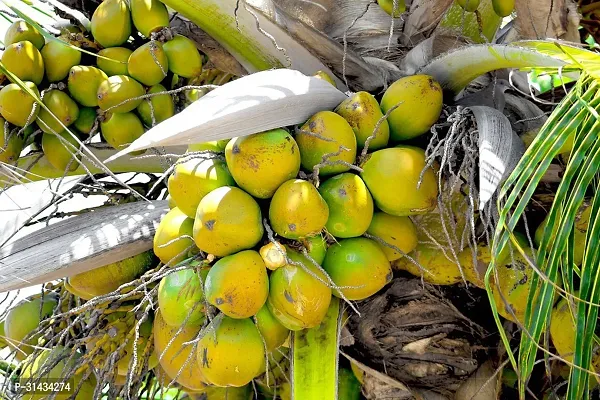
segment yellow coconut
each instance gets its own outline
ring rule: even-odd
[[[5,120],[15,125],[22,127],[29,125],[35,121],[39,111],[39,107],[34,107],[35,101],[31,95],[20,88],[17,84],[12,83],[3,87],[0,91],[0,113]],[[24,82],[25,86],[39,97],[39,92],[36,86],[33,82]]]
[[[129,58],[133,51],[127,48],[121,47],[111,47],[99,51],[98,55],[102,57],[97,57],[96,61],[98,68],[102,70],[107,76],[122,75],[128,75],[128,69],[127,67]]]
[[[374,206],[372,197],[362,179],[357,175],[350,173],[343,173],[330,178],[319,186],[319,192],[327,204],[329,209],[329,216],[326,226],[327,231],[332,235],[339,238],[349,238],[363,235],[369,227],[372,219]]]
[[[100,123],[102,135],[107,142],[115,149],[122,149],[126,147],[144,134],[144,128],[139,118],[133,112],[127,112],[125,113],[118,113],[112,114],[108,120]]]
[[[325,81],[329,83],[333,86],[336,87],[336,84],[334,78],[329,74],[321,70],[319,70],[313,75],[314,77]]]
[[[269,208],[269,218],[271,226],[276,233],[285,238],[292,239],[298,239],[313,236],[319,234],[326,224],[329,217],[329,209],[327,204],[316,188],[310,182],[299,179],[292,179],[282,184],[275,193],[271,201]]]
[[[441,113],[443,101],[442,87],[431,77],[426,75],[413,75],[400,79],[392,84],[386,91],[381,101],[381,108],[385,114],[393,107],[398,106],[391,114],[388,119],[392,140],[407,140],[428,132],[433,124],[437,121]]]
[[[373,216],[370,224],[367,230],[368,233],[382,240],[386,243],[396,247],[402,251],[401,253],[391,247],[386,246],[382,244],[381,246],[389,261],[394,261],[411,252],[416,248],[418,242],[416,229],[409,217],[402,217],[390,215],[383,212],[376,212]]]
[[[157,0],[131,0],[130,3],[131,11],[131,15],[134,25],[139,32],[149,39],[152,33],[169,26],[169,16],[166,6],[161,2]]]
[[[75,368],[82,355],[62,346],[56,346],[53,348],[44,350],[35,356],[30,356],[23,363],[23,369],[19,377],[19,382],[22,388],[26,388],[28,383],[38,384],[46,382],[50,384],[64,382],[66,387],[67,383],[71,389],[53,392],[53,398],[60,400],[72,399],[76,388],[78,392],[73,400],[87,400],[93,398],[93,396],[97,382],[94,374],[90,373],[87,377],[84,375],[86,372],[74,374],[72,378],[67,380],[64,375],[75,373]],[[32,390],[23,393],[21,399],[26,400],[39,400],[47,398],[51,392]]]
[[[288,132],[282,129],[276,129],[270,131],[233,139],[226,145],[225,154],[228,168],[238,186],[255,197],[263,199],[270,198],[283,182],[295,178],[300,170],[300,153],[296,142]]]
[[[302,167],[312,172],[315,167],[323,162],[325,157],[327,161],[338,164],[324,165],[319,169],[319,175],[329,175],[348,171],[350,167],[338,162],[354,163],[357,150],[357,142],[356,137],[352,128],[344,118],[334,112],[328,111],[322,111],[311,117],[300,129],[296,135],[296,140],[300,150]]]
[[[335,284],[343,289],[333,291],[333,295],[341,297],[341,294],[349,300],[362,300],[371,296],[377,292],[390,282],[393,276],[390,264],[385,254],[379,245],[373,240],[361,237],[342,240],[329,247],[323,263],[323,267]]]
[[[479,7],[480,1],[481,0],[456,0],[456,1],[465,11],[470,12],[474,12]]]
[[[76,49],[71,47],[60,39],[56,40],[52,40],[41,49],[41,55],[43,59],[47,79],[51,82],[57,82],[63,80],[68,76],[70,69],[74,66],[79,64],[81,60],[81,52]]]
[[[181,35],[175,35],[172,40],[170,40],[163,45],[163,47],[168,59],[169,70],[181,77],[190,78],[200,75],[202,72],[202,57],[198,51],[195,43],[190,39]]]
[[[101,70],[96,67],[76,65],[69,70],[68,87],[70,95],[80,104],[87,107],[94,107],[98,106],[98,99],[97,94],[100,84],[108,78],[106,74]]]
[[[377,2],[379,5],[386,13],[395,18],[399,18],[406,8],[405,1],[401,0],[378,0]],[[396,5],[394,5],[394,1],[396,1]]]
[[[153,246],[155,255],[165,264],[173,266],[198,251],[192,238],[194,221],[180,210],[175,207],[164,216],[159,225],[154,236]]]
[[[303,255],[287,247],[287,254],[293,262],[272,272],[270,278],[269,295],[267,301],[268,309],[282,325],[291,330],[298,330],[315,327],[320,324],[327,312],[331,299],[331,288],[326,284],[327,278],[323,272],[314,265]]]
[[[586,237],[591,214],[591,205],[580,207],[574,226],[574,239],[573,260],[576,265],[581,265],[585,251]],[[540,246],[547,223],[547,216],[546,218],[535,231],[535,242],[537,246]],[[553,228],[552,237],[558,232],[559,225],[555,224]]]
[[[269,290],[269,282],[266,267],[259,253],[253,250],[245,250],[235,254],[221,258],[210,268],[204,284],[205,297],[208,301],[226,315],[232,318],[248,318],[256,314],[265,303]]]
[[[103,111],[110,111],[114,113],[122,113],[129,112],[137,108],[142,101],[141,96],[145,95],[145,90],[141,84],[131,77],[123,75],[115,75],[101,82],[96,93],[99,108]]]
[[[52,133],[44,133],[42,137],[42,148],[49,163],[55,168],[60,171],[66,171],[64,170],[75,171],[79,166],[80,156],[76,153],[80,146],[71,133],[64,131],[56,134]]]
[[[153,328],[155,351],[161,366],[171,379],[177,377],[176,382],[188,388],[196,390],[201,390],[207,386],[207,381],[200,369],[195,356],[190,354],[195,347],[190,344],[184,345],[184,343],[194,340],[200,331],[201,326],[186,326],[182,329],[167,324],[162,317],[160,309],[155,315]]]
[[[235,182],[230,173],[226,165],[223,161],[216,159],[199,159],[195,158],[176,165],[173,174],[169,177],[167,185],[170,195],[178,208],[191,218],[195,218],[197,209],[200,202],[208,193],[220,187],[227,186],[234,186]]]
[[[127,1],[123,0],[105,0],[97,8],[91,18],[91,31],[95,41],[105,47],[112,47],[119,46],[126,42],[131,34],[131,17]]]
[[[250,195],[238,188],[226,186],[214,190],[206,195],[200,202],[197,208],[193,231],[193,237],[199,249],[205,252],[221,257],[233,254],[241,250],[249,249],[257,245],[262,238],[264,231],[260,207]]]
[[[5,48],[1,60],[5,68],[24,81],[31,81],[37,85],[40,84],[44,76],[44,64],[42,56],[39,50],[29,41],[21,41],[10,45]]]
[[[197,361],[203,374],[212,384],[223,387],[227,386],[240,387],[246,385],[262,372],[265,362],[265,351],[260,332],[251,319],[235,319],[224,316],[220,321],[215,320],[207,327],[206,332],[199,342],[197,352]]]
[[[98,115],[95,108],[87,107],[81,107],[79,110],[79,115],[77,119],[73,124],[73,125],[77,130],[79,132],[86,135],[89,135],[94,127]]]
[[[154,262],[154,257],[152,252],[148,251],[105,266],[86,272],[75,275],[68,278],[69,285],[76,289],[77,293],[85,295],[84,299],[88,300],[94,297],[109,293],[117,289],[122,285],[132,281],[138,277],[144,272],[151,267]]]
[[[41,130],[46,133],[59,133],[76,121],[79,115],[79,108],[73,99],[64,92],[57,90],[49,90],[44,96],[43,103],[48,109],[41,107],[38,116],[37,123]]]
[[[438,187],[436,175],[431,168],[425,170],[425,151],[419,148],[408,146],[401,146],[377,151],[369,155],[366,162],[362,165],[363,171],[361,175],[369,190],[377,206],[383,211],[389,214],[399,216],[405,216],[426,213],[435,209],[437,203]],[[418,185],[422,175],[423,175],[420,187]]]
[[[185,324],[187,326],[200,326],[205,320],[205,307],[203,283],[209,270],[205,268],[200,270],[200,273],[193,269],[186,269],[173,272],[161,279],[158,290],[158,303],[164,319],[167,324],[175,327],[179,327]]]
[[[141,102],[137,108],[137,112],[144,124],[149,127],[153,126],[173,116],[175,112],[173,100],[170,94],[166,94],[166,88],[158,83],[147,90],[149,94],[165,93],[163,94],[154,96]]]
[[[385,119],[378,102],[370,93],[362,91],[357,93],[345,100],[336,108],[335,112],[343,116],[353,129],[357,139],[358,148],[361,149],[365,147],[365,143],[369,140],[369,150],[374,151],[386,147],[388,143],[390,134],[387,119]]]
[[[45,44],[45,40],[41,33],[26,21],[18,20],[12,23],[5,32],[4,41],[4,46],[8,46],[14,43],[25,41],[31,42],[37,49],[41,50]]]
[[[271,352],[284,344],[289,336],[290,331],[278,321],[275,317],[269,310],[266,304],[256,313],[255,322],[266,344],[267,351]]]
[[[26,355],[30,354],[34,351],[32,346],[36,345],[40,335],[34,335],[27,338],[38,326],[41,321],[51,316],[58,303],[58,296],[54,293],[47,293],[43,297],[37,296],[31,297],[20,302],[9,310],[4,321],[6,340],[12,349],[16,349],[15,355],[20,360],[24,359]]]
[[[161,82],[166,76],[168,69],[168,60],[161,43],[156,41],[151,41],[137,48],[130,56],[128,60],[128,73],[130,76],[146,86],[152,86]]]

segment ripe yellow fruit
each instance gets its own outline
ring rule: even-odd
[[[329,83],[333,86],[336,87],[336,84],[334,79],[332,76],[325,72],[320,70],[321,71],[318,71],[313,75],[314,77],[325,81]]]
[[[93,128],[96,121],[97,115],[98,115],[95,108],[87,107],[80,107],[79,110],[79,115],[73,125],[79,132],[84,134],[89,135]]]
[[[168,69],[168,60],[161,43],[155,41],[151,41],[137,48],[130,56],[128,62],[128,74],[133,78],[147,86],[152,86],[161,82],[166,76]]]
[[[169,70],[178,75],[185,78],[191,78],[200,75],[202,72],[202,58],[194,42],[185,36],[179,35],[175,35],[173,39],[165,43],[163,47],[168,59]]]
[[[45,44],[45,40],[41,33],[27,22],[23,20],[18,20],[13,22],[6,31],[4,38],[4,46],[8,46],[15,43],[23,41],[30,41],[37,49],[41,50]]]
[[[166,6],[158,0],[131,0],[130,4],[133,23],[135,27],[141,34],[149,39],[152,33],[169,26],[169,16]]]
[[[108,265],[69,277],[67,281],[77,292],[72,294],[78,295],[86,300],[109,293],[117,289],[122,285],[133,281],[151,267],[154,262],[154,257],[152,251],[148,251]]]
[[[209,303],[215,306],[226,315],[232,318],[248,318],[256,314],[265,303],[269,290],[269,283],[265,264],[257,251],[247,250],[220,259],[211,267],[205,280],[204,289],[205,295]]]
[[[34,357],[30,356],[23,363],[23,369],[19,377],[21,388],[26,388],[28,384],[40,384],[40,382],[47,382],[51,385],[63,382],[68,383],[71,390],[55,391],[54,399],[61,400],[71,399],[76,387],[79,391],[73,400],[87,400],[93,398],[96,385],[96,379],[93,373],[89,374],[85,381],[81,382],[85,376],[84,373],[74,374],[74,369],[81,357],[79,353],[73,351],[62,346],[56,346],[51,349],[45,349]],[[40,400],[48,397],[48,392],[30,390],[23,393],[21,399],[26,400]],[[73,378],[67,379],[66,376],[71,376],[73,373]]]
[[[174,272],[161,279],[158,290],[158,303],[164,319],[167,324],[176,327],[181,327],[185,322],[185,326],[200,326],[204,321],[205,304],[204,299],[203,281],[208,273],[208,269],[202,269],[199,276],[195,270],[191,269],[186,269]]]
[[[133,51],[127,48],[121,47],[113,47],[100,50],[97,55],[111,59],[109,60],[99,57],[96,58],[97,67],[103,71],[107,76],[122,75],[128,75],[128,60]]]
[[[144,128],[138,117],[133,113],[127,112],[125,113],[115,113],[106,121],[100,124],[102,135],[107,142],[115,149],[121,149],[126,147],[138,138],[144,134]]]
[[[197,352],[197,361],[203,374],[210,383],[219,386],[229,386],[240,387],[246,385],[261,372],[265,362],[265,349],[258,329],[251,319],[235,319],[223,316],[222,320],[218,321],[213,320],[206,330],[205,334],[199,342]]]
[[[582,263],[586,245],[586,238],[591,212],[591,205],[580,208],[574,226],[574,239],[573,260],[576,265],[580,265]],[[547,223],[547,217],[536,230],[534,239],[537,246],[540,246]],[[555,224],[553,228],[553,237],[558,231],[559,225]]]
[[[78,65],[71,68],[68,79],[68,87],[70,95],[80,104],[87,107],[94,107],[98,106],[98,89],[101,83],[108,79],[107,75],[101,70],[95,67]]]
[[[474,267],[471,249],[467,248],[457,254],[458,261],[458,265],[451,252],[446,249],[446,253],[436,246],[423,243],[419,243],[413,251],[408,255],[420,265],[417,265],[407,257],[403,257],[396,260],[392,263],[393,269],[405,270],[427,282],[438,285],[451,285],[462,281],[461,268],[466,280],[467,279],[473,283],[478,282],[477,286],[482,287],[482,281],[485,270],[479,263]],[[484,270],[475,271],[475,268],[480,268]]]
[[[220,187],[227,186],[234,186],[235,182],[232,177],[225,163],[216,159],[191,159],[176,166],[173,174],[169,178],[167,184],[170,195],[178,208],[191,218],[195,218],[197,209],[200,202],[208,193]]]
[[[42,149],[49,163],[55,168],[60,171],[66,171],[64,170],[75,171],[79,166],[80,156],[76,153],[80,146],[70,132],[64,131],[60,133],[44,133],[42,137]],[[63,142],[63,140],[72,145],[72,147]]]
[[[573,362],[575,347],[576,326],[575,321],[577,310],[577,305],[572,302],[569,307],[569,299],[563,298],[556,306],[553,310],[550,322],[550,326],[549,330],[551,339],[556,351],[560,357],[569,362]],[[596,347],[591,359],[591,368],[597,372],[600,368],[600,354]],[[591,386],[596,384],[593,376],[590,376]]]
[[[436,242],[441,246],[448,248],[453,247],[458,253],[468,242],[462,238],[470,234],[466,215],[469,215],[470,201],[469,197],[457,189],[449,198],[443,195],[438,200],[437,208],[429,213],[412,216],[412,219],[417,229],[417,236],[420,242]]]
[[[159,225],[154,236],[153,245],[155,255],[165,264],[173,266],[185,259],[188,258],[190,253],[196,253],[197,251],[194,241],[192,238],[194,221],[185,214],[178,208],[173,208],[164,216]]]
[[[37,85],[39,85],[43,79],[44,75],[44,63],[40,52],[30,41],[21,41],[7,46],[2,55],[1,61],[8,70],[14,74],[20,79],[24,81],[31,81]]]
[[[465,11],[470,12],[474,12],[479,7],[480,1],[481,0],[456,0],[456,1]]]
[[[388,119],[392,140],[407,140],[421,135],[429,131],[432,125],[438,120],[441,113],[443,102],[443,95],[441,86],[432,77],[425,75],[415,75],[402,78],[392,84],[386,91],[381,100],[381,108],[385,114],[394,106],[399,105],[390,115]]]
[[[322,265],[337,287],[345,287],[339,290],[348,300],[361,300],[371,296],[383,288],[393,277],[391,266],[385,254],[379,245],[373,239],[361,238],[344,239],[329,247]],[[334,289],[333,295],[341,297],[339,292]]]
[[[40,107],[37,123],[41,130],[46,133],[59,133],[76,121],[79,115],[79,108],[73,99],[72,99],[65,93],[59,90],[50,90],[44,95],[43,102],[48,109]]]
[[[494,11],[498,16],[502,17],[506,17],[510,15],[514,9],[515,7],[515,0],[492,0],[492,3]]]
[[[298,239],[313,236],[319,234],[326,224],[329,217],[329,209],[325,201],[314,186],[310,182],[299,179],[292,179],[284,183],[277,189],[271,201],[269,209],[269,218],[271,226],[276,233],[285,238],[292,239]]]
[[[15,352],[16,358],[22,360],[27,355],[33,352],[33,345],[37,345],[39,335],[35,335],[24,342],[25,337],[38,327],[40,322],[52,315],[54,309],[58,303],[58,296],[53,293],[48,293],[41,297],[28,298],[22,301],[10,309],[6,315],[5,324],[5,328],[6,340],[11,348],[18,350]]]
[[[344,118],[334,112],[328,111],[322,111],[311,117],[301,128],[295,137],[300,150],[302,167],[312,172],[314,167],[323,162],[324,155],[332,155],[327,157],[327,161],[332,162],[342,161],[351,164],[355,161],[357,149],[357,142],[356,137],[352,128]],[[342,164],[334,164],[321,167],[319,170],[319,175],[329,175],[348,171],[351,168]]]
[[[71,68],[81,62],[81,52],[71,47],[60,39],[51,41],[42,48],[40,52],[43,60],[46,76],[49,82],[57,82],[65,79],[68,75]]]
[[[392,248],[381,244],[382,249],[389,261],[394,261],[413,251],[416,247],[418,243],[416,228],[410,218],[406,217],[389,215],[383,212],[376,212],[373,216],[371,223],[366,232],[381,239],[385,242],[399,248],[404,254],[398,252]]]
[[[0,117],[0,162],[11,164],[15,163],[18,159],[22,150],[23,150],[24,142],[23,138],[16,133],[18,132],[13,132],[11,133],[5,129],[5,119]]]
[[[516,322],[515,317],[523,324],[526,309],[528,302],[528,297],[531,287],[531,279],[534,272],[530,264],[533,260],[531,248],[526,247],[525,250],[530,261],[526,260],[519,252],[513,251],[514,262],[510,263],[506,265],[497,267],[497,271],[498,279],[493,275],[492,289],[494,298],[500,315],[509,320]],[[503,301],[506,300],[507,304]]]
[[[269,353],[283,345],[289,336],[290,331],[277,320],[269,310],[266,304],[256,313],[256,325],[265,341],[267,350]]]
[[[148,99],[143,100],[137,108],[137,111],[142,121],[146,126],[151,127],[156,123],[157,124],[173,116],[175,112],[173,100],[171,95],[167,94],[164,86],[158,84],[149,88],[148,94],[162,93],[166,93],[164,94],[154,96]],[[154,122],[152,117],[154,113]]]
[[[296,142],[288,132],[282,129],[276,129],[270,131],[233,139],[226,145],[225,154],[228,168],[237,185],[253,196],[262,199],[270,198],[283,182],[295,178],[300,170],[300,153]]]
[[[374,199],[376,205],[383,211],[391,215],[404,216],[426,213],[435,209],[437,203],[438,187],[436,175],[430,167],[424,171],[420,188],[416,188],[425,167],[425,152],[419,148],[407,146],[399,146],[399,147],[383,149],[370,154],[366,162],[362,165],[363,171],[361,175]]]
[[[386,13],[395,18],[399,18],[406,8],[405,0],[377,0],[379,5]],[[398,1],[395,7],[394,5],[394,1]]]
[[[35,100],[26,92],[21,89],[17,84],[12,83],[3,87],[0,91],[0,113],[5,120],[15,125],[22,127],[29,125],[35,121],[39,111],[39,107],[34,108]],[[25,85],[39,97],[39,92],[35,84],[31,82],[24,82]]]
[[[159,310],[155,315],[153,327],[155,351],[158,357],[160,365],[171,379],[178,377],[175,381],[189,389],[200,390],[207,386],[207,380],[203,375],[197,362],[195,355],[189,356],[193,349],[193,345],[184,343],[195,340],[200,330],[201,326],[185,326],[180,332],[180,328],[168,325],[162,317],[162,312]]]
[[[327,231],[332,235],[339,238],[349,238],[363,235],[368,228],[372,220],[374,207],[371,195],[362,179],[357,175],[350,173],[345,173],[335,176],[322,183],[319,188],[319,192],[327,204],[329,209],[329,216],[326,226]]]
[[[220,257],[226,256],[256,246],[262,238],[264,232],[260,207],[250,195],[236,187],[221,187],[207,194],[200,202],[197,209],[193,232],[194,239],[199,249],[207,253]]]
[[[363,149],[367,140],[375,133],[375,135],[369,142],[369,150],[374,151],[386,147],[388,143],[390,134],[389,129],[389,125],[387,119],[383,119],[384,115],[377,101],[369,92],[358,92],[345,100],[336,108],[335,112],[342,116],[351,126],[356,136],[358,148]],[[375,129],[380,120],[382,121],[376,132]]]
[[[145,91],[142,85],[137,81],[129,76],[121,75],[115,75],[101,82],[98,87],[97,96],[99,108],[103,111],[110,111],[114,113],[122,113],[129,112],[137,108],[142,101],[140,97],[144,95]]]
[[[270,276],[270,284],[267,305],[271,313],[287,328],[295,331],[314,327],[320,324],[327,312],[331,299],[331,288],[323,282],[328,282],[326,276],[303,255],[287,247],[287,254],[295,264],[288,264],[272,272]]]
[[[97,8],[91,18],[91,30],[95,41],[104,47],[113,47],[122,45],[128,40],[131,34],[131,18],[128,6],[126,0],[105,0]]]

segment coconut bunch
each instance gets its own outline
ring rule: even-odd
[[[206,84],[218,84],[228,82],[233,76],[213,69],[202,69],[207,58],[200,53],[192,40],[169,29],[169,16],[166,8],[161,2],[129,2],[111,0],[101,4],[92,15],[90,32],[85,32],[74,26],[65,27],[57,38],[39,31],[40,27],[23,20],[15,21],[6,32],[2,62],[7,71],[3,78],[7,82],[0,92],[0,137],[2,143],[1,162],[15,165],[24,148],[30,145],[34,152],[41,149],[51,167],[60,171],[76,171],[86,152],[80,149],[82,143],[96,142],[96,134],[101,132],[100,139],[115,149],[121,149],[139,137],[149,128],[169,118],[208,91]]]

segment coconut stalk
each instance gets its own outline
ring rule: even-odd
[[[292,399],[297,400],[310,400],[333,399],[338,399],[337,377],[338,369],[339,334],[341,327],[341,319],[343,314],[340,310],[340,303],[338,297],[332,297],[328,312],[320,325],[314,328],[298,331],[293,334],[292,351]]]

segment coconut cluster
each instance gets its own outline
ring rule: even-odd
[[[174,97],[167,91],[201,79],[204,58],[193,41],[184,36],[175,34],[169,30],[169,16],[165,5],[158,1],[141,1],[107,0],[100,4],[91,18],[91,35],[74,26],[66,27],[59,36],[46,39],[34,26],[23,20],[14,22],[7,31],[4,40],[5,48],[1,61],[10,73],[2,78],[11,81],[0,90],[0,142],[2,146],[0,161],[11,164],[15,163],[24,148],[31,145],[33,149],[42,149],[49,164],[60,171],[76,171],[81,159],[80,144],[101,131],[101,139],[116,149],[122,149],[139,137],[150,127],[172,116],[177,110]],[[42,105],[37,103],[35,97],[42,100]]]
[[[204,385],[243,387],[265,372],[265,360],[286,345],[289,332],[317,327],[326,315],[332,296],[351,302],[368,298],[383,288],[393,277],[392,264],[417,248],[417,230],[409,217],[432,212],[437,206],[438,184],[435,172],[427,163],[424,149],[402,143],[428,132],[441,114],[443,97],[441,86],[429,76],[418,75],[404,78],[391,85],[379,102],[368,92],[355,93],[332,111],[319,111],[300,126],[275,129],[229,140],[191,145],[187,153],[176,164],[167,184],[172,208],[159,224],[154,240],[154,252],[164,264],[177,268],[193,260],[203,260],[196,268],[179,270],[162,279],[158,291],[159,312],[154,324],[155,346],[159,352],[177,330],[183,327],[186,338],[201,336],[187,372],[175,379],[184,387],[197,388]],[[160,361],[167,374],[173,375],[179,365]]]

